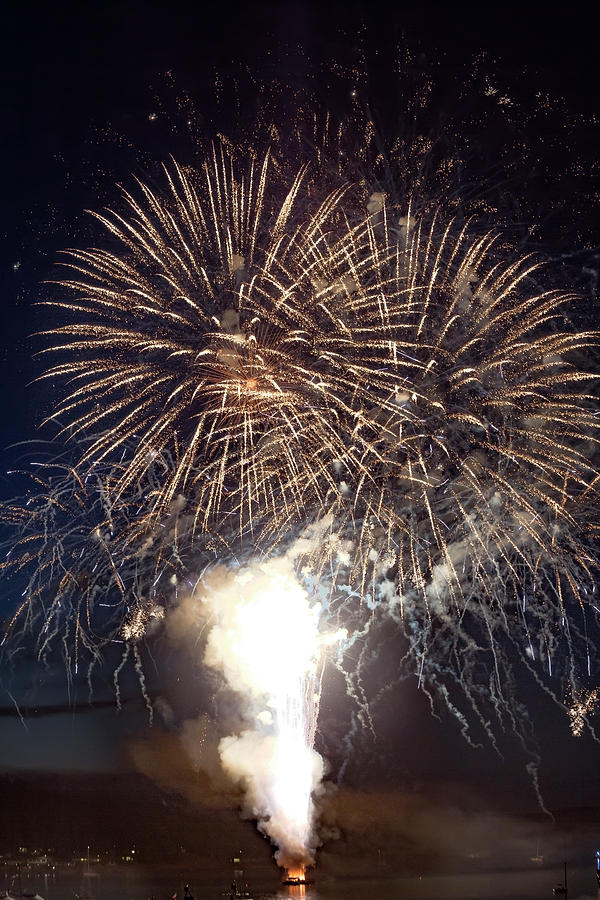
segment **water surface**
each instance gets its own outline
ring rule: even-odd
[[[552,887],[563,880],[563,867],[545,867],[515,872],[440,875],[429,875],[420,877],[338,878],[316,875],[314,884],[304,887],[286,887],[278,885],[276,878],[246,876],[252,900],[479,900],[539,900],[552,897]],[[196,900],[226,900],[228,885],[226,878],[217,878],[198,869],[176,870],[106,867],[97,877],[85,878],[80,872],[64,870],[50,876],[35,872],[22,872],[22,886],[24,890],[35,890],[46,900],[73,900],[86,894],[94,900],[171,900],[174,894],[182,900],[184,883],[188,883]],[[595,875],[592,866],[569,868],[569,900],[596,900]],[[0,874],[0,889],[18,893],[18,882],[13,872]]]

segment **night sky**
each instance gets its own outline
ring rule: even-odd
[[[598,94],[596,35],[583,3],[562,5],[560,17],[534,5],[479,4],[474,10],[459,4],[312,3],[200,3],[187,7],[176,3],[12,4],[3,11],[0,95],[1,202],[0,289],[2,297],[0,487],[3,499],[14,493],[14,481],[3,473],[15,465],[24,450],[11,445],[45,436],[38,425],[52,407],[50,388],[29,384],[44,368],[34,356],[41,343],[30,335],[47,326],[49,313],[34,304],[49,291],[42,283],[50,277],[59,248],[87,245],[91,225],[83,211],[114,201],[115,184],[148,172],[171,153],[194,158],[190,135],[177,121],[175,96],[187,93],[207,126],[214,118],[214,78],[239,78],[245,67],[254,79],[302,82],[325,60],[351,64],[356,47],[365,48],[383,108],[390,102],[389,74],[396,44],[406,42],[439,62],[443,82],[483,50],[517,94],[527,82],[564,99],[564,105],[581,124],[563,150],[589,159],[597,136]],[[197,815],[201,831],[209,809],[224,815],[224,834],[235,819],[236,798],[217,791],[189,789],[172,738],[178,722],[209,706],[210,691],[196,669],[172,652],[163,652],[149,677],[153,697],[164,696],[171,712],[149,733],[143,703],[131,674],[124,679],[124,708],[118,714],[113,705],[110,659],[90,707],[84,686],[69,698],[61,665],[41,672],[30,661],[2,674],[0,685],[0,771],[8,804],[17,804],[16,796],[43,798],[40,821],[48,822],[55,798],[46,779],[59,771],[65,805],[84,817],[81,794],[91,790],[98,806],[108,778],[126,808],[134,795],[153,822],[167,806],[173,818]],[[497,816],[498,829],[510,833],[510,815],[537,815],[539,808],[525,767],[528,759],[513,736],[500,736],[501,757],[487,747],[475,751],[464,743],[455,721],[431,719],[426,699],[405,685],[391,691],[377,714],[378,739],[363,735],[339,796],[337,813],[346,849],[355,840],[376,847],[364,832],[383,796],[396,797],[419,823],[412,840],[425,846],[425,831],[453,830],[451,810],[459,809],[476,824],[464,827],[469,841],[486,815]],[[564,717],[532,691],[541,784],[547,806],[567,823],[578,819],[569,809],[586,807],[586,821],[600,820],[600,779],[597,747],[589,737],[571,739]],[[335,762],[335,742],[346,726],[349,708],[334,672],[325,687],[322,711],[323,740]],[[596,203],[574,210],[572,222],[560,221],[561,239],[598,246],[597,180]],[[387,809],[380,841],[410,842],[410,828],[397,826]],[[0,825],[5,839],[15,828],[3,804]],[[104,813],[98,819],[98,841],[111,827]],[[585,320],[599,324],[590,293]],[[3,616],[11,601],[0,587]],[[515,841],[528,841],[514,825]],[[140,845],[149,837],[140,824]],[[239,834],[248,836],[249,826],[239,825]]]

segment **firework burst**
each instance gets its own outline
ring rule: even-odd
[[[238,514],[242,533],[258,515],[278,515],[282,507],[302,513],[308,488],[317,499],[328,489],[327,465],[318,461],[333,442],[338,456],[342,446],[322,408],[327,402],[319,372],[317,346],[302,354],[313,338],[316,324],[300,299],[309,284],[314,307],[323,306],[314,283],[326,279],[331,265],[327,231],[341,215],[337,210],[342,191],[333,192],[300,222],[295,206],[304,177],[302,170],[279,204],[266,201],[269,156],[240,173],[222,146],[205,169],[202,183],[175,165],[165,199],[142,186],[143,205],[127,194],[131,220],[112,213],[99,218],[121,247],[114,253],[96,250],[70,253],[68,266],[75,276],[60,283],[75,293],[77,299],[58,303],[80,319],[54,331],[55,351],[68,351],[70,359],[51,368],[47,377],[69,379],[74,386],[57,412],[69,417],[73,437],[86,430],[101,434],[88,446],[80,464],[114,459],[133,438],[137,447],[114,488],[119,495],[139,481],[158,456],[174,461],[148,507],[155,515],[162,515],[179,492],[194,496],[196,524],[203,530],[225,511]]]
[[[330,190],[303,168],[289,182],[269,156],[244,158],[222,143],[199,173],[171,165],[163,195],[139,184],[140,199],[126,193],[127,212],[97,216],[109,235],[112,250],[68,251],[63,285],[70,297],[53,302],[70,320],[51,332],[52,352],[64,356],[46,376],[70,385],[56,415],[68,423],[70,438],[87,437],[76,467],[78,479],[105,469],[107,503],[124,513],[119,565],[138,574],[146,546],[155,558],[132,610],[120,584],[124,639],[138,641],[155,618],[157,573],[193,571],[199,551],[220,539],[227,559],[241,553],[270,554],[297,539],[298,529],[312,523],[321,535],[298,560],[298,567],[340,616],[357,615],[364,626],[364,610],[381,604],[407,634],[409,669],[434,682],[449,660],[460,660],[455,676],[469,684],[482,643],[490,652],[499,697],[501,641],[515,641],[531,665],[543,659],[550,677],[557,669],[575,679],[572,660],[583,651],[590,672],[592,654],[587,625],[593,623],[594,513],[597,503],[597,417],[584,360],[597,335],[573,329],[566,314],[575,297],[540,285],[544,270],[534,258],[514,256],[499,234],[478,229],[474,222],[421,213],[389,201],[384,191],[339,185]]]
[[[91,696],[93,671],[108,657],[120,706],[120,677],[127,662],[134,665],[151,721],[154,707],[142,664],[147,643],[159,633],[214,669],[239,698],[238,728],[219,742],[222,765],[246,793],[248,811],[279,847],[280,863],[303,865],[314,860],[316,797],[325,766],[314,746],[324,666],[338,665],[355,706],[342,760],[331,746],[341,777],[352,753],[356,722],[376,730],[377,703],[399,679],[409,678],[456,717],[467,740],[513,728],[526,742],[529,722],[520,689],[523,671],[564,708],[573,734],[595,733],[598,609],[597,600],[598,417],[588,356],[598,337],[571,324],[576,296],[557,289],[537,258],[514,252],[538,239],[533,228],[513,223],[511,243],[497,225],[531,217],[530,171],[538,172],[551,230],[561,232],[559,205],[539,152],[538,133],[564,135],[564,121],[552,128],[547,96],[522,110],[475,64],[462,83],[453,114],[427,68],[408,53],[399,64],[398,94],[388,110],[398,125],[382,134],[370,107],[364,62],[341,74],[346,113],[339,119],[319,109],[312,90],[272,84],[247,104],[227,95],[223,105],[251,115],[251,142],[271,149],[262,153],[222,137],[207,153],[203,134],[194,134],[193,166],[165,165],[162,188],[139,182],[114,209],[94,214],[100,233],[97,248],[66,251],[49,305],[58,320],[46,334],[52,365],[44,377],[62,393],[51,420],[62,423],[67,452],[35,470],[28,497],[0,506],[0,519],[13,531],[0,570],[17,598],[6,624],[1,658],[15,661],[26,643],[45,664],[57,644],[66,662],[68,682],[86,672]],[[569,156],[569,172],[586,171],[586,203],[595,203],[590,167]],[[484,127],[494,137],[491,158],[480,138]],[[546,111],[527,138],[532,109]],[[203,117],[186,112],[188,130]]]

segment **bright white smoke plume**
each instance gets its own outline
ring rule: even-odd
[[[322,610],[319,602],[312,600],[298,581],[290,557],[282,557],[237,568],[216,567],[205,573],[193,592],[175,614],[174,623],[179,619],[179,628],[189,626],[189,614],[208,623],[204,662],[222,673],[228,685],[242,697],[247,728],[222,738],[218,747],[222,765],[227,774],[244,788],[248,812],[258,821],[259,828],[278,846],[276,858],[281,866],[296,867],[312,862],[317,843],[313,795],[324,775],[324,760],[313,748],[319,705],[323,646],[342,635],[321,635],[318,629]]]

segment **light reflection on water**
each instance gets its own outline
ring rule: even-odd
[[[316,885],[280,887],[261,885],[249,877],[249,889],[253,900],[541,900],[552,897],[552,888],[562,880],[562,866],[511,873],[425,876],[421,878],[389,878],[343,879],[322,877]],[[170,900],[176,892],[178,900],[183,900],[183,885],[188,882],[196,900],[227,900],[228,880],[206,880],[200,870],[174,874],[138,869],[134,870],[105,870],[96,878],[88,880],[73,872],[61,872],[53,878],[35,874],[23,873],[22,886],[24,890],[35,890],[46,900],[73,900],[85,893],[94,900]],[[569,869],[569,896],[576,900],[589,900],[596,897],[595,873],[591,867],[580,866]],[[6,890],[17,896],[18,883],[14,876],[0,875],[0,892]]]

